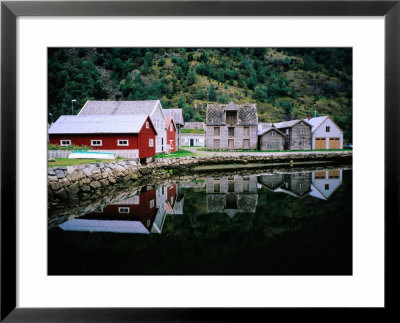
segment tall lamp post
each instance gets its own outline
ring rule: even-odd
[[[71,100],[72,106],[72,115],[74,115],[74,104],[76,101],[76,99],[72,99],[74,100]]]

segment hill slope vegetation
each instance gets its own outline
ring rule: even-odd
[[[113,100],[117,97],[126,100],[160,99],[164,108],[183,108],[185,121],[204,121],[206,103],[211,102],[227,103],[232,100],[237,103],[256,102],[260,122],[272,122],[305,117],[309,114],[318,116],[328,114],[343,129],[346,140],[352,141],[352,48],[347,48],[49,48],[48,53],[48,96],[49,122],[54,121],[62,114],[72,114],[71,100],[76,99],[74,110],[75,115],[87,100]]]

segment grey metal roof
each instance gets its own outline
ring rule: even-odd
[[[99,220],[77,219],[72,219],[59,225],[60,228],[65,231],[79,231],[102,232],[127,233],[149,234],[149,230],[139,221],[107,220]]]
[[[159,100],[125,101],[94,101],[88,100],[81,110],[78,115],[130,115],[151,114]]]
[[[129,115],[119,116],[111,115],[93,116],[89,115],[67,116],[62,116],[52,125],[48,131],[49,134],[74,134],[97,133],[137,133],[139,132],[148,116],[146,113],[141,115]]]
[[[293,120],[277,123],[272,124],[277,128],[279,129],[284,128],[288,128],[292,127],[298,123],[303,121],[305,123],[310,126],[312,125],[308,123],[308,122],[304,120],[296,119],[297,120]]]
[[[174,120],[175,124],[184,125],[185,123],[183,117],[182,109],[163,109],[164,115],[166,116],[170,116]]]
[[[237,125],[258,125],[258,117],[256,108],[256,104],[250,104],[248,103],[234,106],[238,108],[233,109],[232,106],[233,102],[227,105],[221,104],[207,104],[207,108],[206,123],[208,125],[225,125],[225,112],[230,104],[230,110],[238,110],[238,116]]]
[[[267,128],[266,128],[260,131],[258,131],[258,136],[261,136],[270,131],[273,130],[282,135],[283,137],[284,135],[284,133],[283,133],[276,128],[274,127],[269,127]]]
[[[183,128],[184,129],[205,129],[205,125],[204,122],[185,122],[185,124]]]
[[[318,127],[328,118],[330,118],[327,116],[319,116],[321,117],[316,117],[308,119],[304,119],[304,121],[309,123],[312,127],[312,133]]]
[[[264,129],[266,129],[272,127],[272,125],[274,124],[265,122],[263,123],[259,123],[258,126],[258,130],[261,131]]]

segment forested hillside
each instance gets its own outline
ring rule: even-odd
[[[74,110],[75,115],[87,100],[114,100],[118,95],[123,100],[135,100],[160,99],[164,108],[183,108],[185,121],[204,121],[206,102],[227,103],[232,100],[237,103],[256,102],[260,122],[274,122],[292,118],[304,118],[309,114],[318,116],[327,114],[331,116],[345,132],[345,139],[352,141],[352,48],[346,48],[53,48],[48,50],[48,94],[49,122],[55,121],[61,114],[72,114],[71,100],[76,99]]]

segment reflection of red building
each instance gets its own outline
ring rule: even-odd
[[[172,212],[173,209],[176,201],[177,195],[177,186],[175,183],[174,185],[170,185],[165,189],[167,189],[166,203],[166,210],[168,213]]]
[[[156,191],[153,189],[144,192],[138,196],[133,196],[125,200],[123,200],[115,204],[109,205],[102,210],[97,212],[90,213],[78,218],[70,220],[60,225],[61,229],[69,231],[113,232],[126,233],[142,233],[147,234],[151,232],[158,212],[156,201]]]
[[[177,150],[176,141],[176,126],[174,120],[169,116],[167,116],[165,120],[165,124],[167,143],[167,151],[172,152]]]

